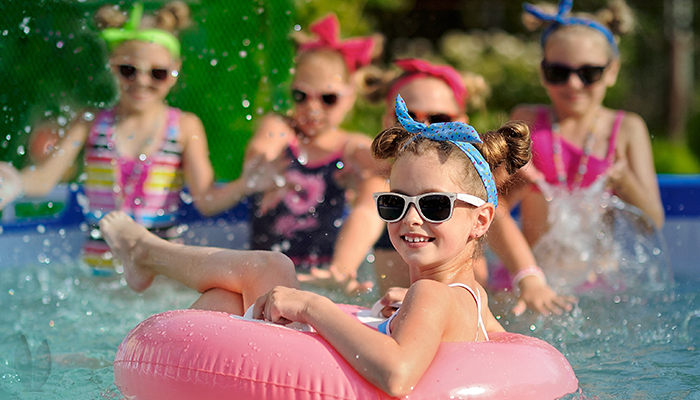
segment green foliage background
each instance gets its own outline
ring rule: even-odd
[[[294,15],[292,4],[286,0],[219,2],[190,3],[195,25],[181,33],[183,66],[178,83],[168,97],[169,104],[198,115],[204,123],[210,145],[211,157],[218,179],[229,180],[239,175],[244,147],[252,132],[256,121],[266,110],[287,108],[286,84],[289,80],[293,49],[287,37],[292,28]],[[107,107],[116,101],[116,88],[113,78],[106,65],[106,47],[98,37],[91,18],[99,7],[113,2],[95,1],[41,0],[37,1],[3,0],[0,5],[0,116],[3,138],[0,144],[0,158],[22,167],[27,161],[25,150],[31,129],[44,119],[51,119],[63,124],[84,107]],[[158,9],[165,1],[144,1],[146,12]],[[132,1],[121,1],[121,9],[131,9]]]

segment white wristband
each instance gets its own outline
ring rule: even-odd
[[[514,275],[512,279],[511,284],[513,291],[518,290],[520,281],[526,277],[531,276],[536,276],[545,284],[547,283],[545,274],[538,266],[534,265],[530,265],[520,270]]]

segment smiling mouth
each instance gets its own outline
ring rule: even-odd
[[[427,237],[405,236],[405,235],[401,238],[405,241],[409,243],[425,243],[434,241],[434,238]]]

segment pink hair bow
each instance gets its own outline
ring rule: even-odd
[[[452,89],[455,99],[460,107],[464,107],[468,95],[466,87],[462,78],[454,68],[444,65],[434,65],[424,60],[411,58],[413,59],[400,59],[393,62],[407,74],[394,83],[387,96],[387,100],[393,102],[401,87],[413,80],[422,77],[433,77],[442,80]]]
[[[326,48],[337,51],[342,54],[349,72],[353,72],[358,68],[368,65],[371,62],[374,45],[374,39],[367,37],[350,39],[342,41],[339,38],[339,23],[337,18],[333,13],[310,25],[309,29],[318,36],[318,40],[309,43],[305,43],[300,46],[300,51],[305,51],[320,48]]]

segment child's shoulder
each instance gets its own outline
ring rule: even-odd
[[[179,111],[180,126],[183,128],[188,128],[203,127],[203,124],[201,120],[195,113],[191,112],[183,111],[184,110],[174,109]]]
[[[344,132],[343,134],[344,142],[342,150],[344,160],[352,161],[360,167],[369,168],[375,167],[376,162],[371,153],[371,149],[372,139],[368,136],[364,134],[355,132]]]
[[[619,122],[619,135],[621,139],[631,143],[639,140],[649,140],[649,135],[646,123],[641,116],[636,113],[627,111],[617,110],[610,110],[616,114],[622,113],[621,119]]]
[[[538,115],[543,109],[545,110],[549,109],[549,106],[541,104],[520,104],[515,107],[511,112],[510,119],[513,120],[535,121]]]
[[[451,292],[451,288],[449,285],[430,279],[420,279],[412,284],[409,288],[409,293],[412,293],[414,295],[432,297],[441,297],[446,295]]]

